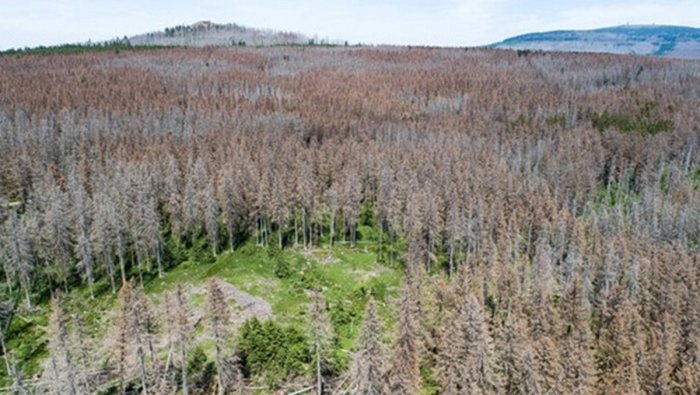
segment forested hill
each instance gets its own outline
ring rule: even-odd
[[[700,63],[645,57],[559,53],[519,53],[494,49],[247,47],[174,48],[0,57],[0,392],[44,394],[389,394],[698,394],[700,382]]]
[[[7,55],[17,56],[39,54],[75,54],[79,53],[112,51],[116,53],[123,51],[142,51],[170,47],[220,47],[255,46],[295,46],[299,45],[310,46],[320,45],[327,46],[336,44],[325,39],[309,38],[298,33],[283,32],[266,29],[257,29],[234,24],[218,24],[206,21],[202,21],[189,25],[180,25],[166,28],[161,31],[152,32],[100,42],[90,42],[20,48],[13,48],[0,51],[0,56]]]
[[[281,45],[302,45],[309,44],[310,38],[297,33],[276,31],[264,29],[257,29],[234,24],[218,24],[207,21],[202,21],[189,25],[182,25],[166,28],[162,31],[152,32],[129,37],[128,41],[135,46],[192,46],[196,47],[211,46],[243,46],[247,45],[258,46]]]
[[[700,29],[688,27],[653,25],[624,25],[622,26],[590,30],[566,30],[527,34],[510,38],[498,43],[491,45],[491,47],[508,49],[574,52],[588,52],[644,55],[688,59],[700,59]]]

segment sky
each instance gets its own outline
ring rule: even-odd
[[[368,44],[471,46],[490,44],[518,34],[559,29],[585,29],[627,24],[668,24],[700,27],[700,0],[402,0],[306,0],[294,1],[272,0],[0,0],[0,49],[103,40],[160,30],[166,27],[206,20],[218,23],[235,23],[247,26],[302,33],[310,37]]]

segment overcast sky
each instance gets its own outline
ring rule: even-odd
[[[221,23],[233,22],[247,26],[297,32],[335,40],[347,40],[352,43],[462,46],[488,44],[514,35],[536,31],[593,28],[624,24],[674,24],[700,27],[700,0],[373,0],[309,0],[293,1],[271,0],[0,0],[0,49],[72,42],[97,41],[158,30],[171,26],[205,20]]]

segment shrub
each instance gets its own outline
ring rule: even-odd
[[[204,264],[214,263],[216,259],[214,256],[212,251],[205,238],[200,237],[195,240],[193,245],[188,251],[188,260],[192,262]]]
[[[284,279],[289,278],[292,274],[292,270],[290,264],[285,259],[279,256],[275,260],[275,264],[274,273],[277,278]]]
[[[240,331],[239,346],[240,354],[245,373],[249,377],[265,374],[267,380],[274,384],[274,380],[295,376],[303,373],[306,365],[311,360],[308,342],[302,330],[293,326],[284,327],[272,321],[260,322],[256,317],[245,323]]]
[[[189,354],[187,359],[188,369],[188,378],[191,386],[197,389],[199,393],[212,393],[214,383],[215,365],[213,361],[208,361],[206,354],[200,347],[195,347]]]

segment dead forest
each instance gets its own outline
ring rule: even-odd
[[[6,389],[12,393],[88,394],[292,393],[293,383],[319,394],[697,394],[700,387],[700,63],[628,56],[548,53],[478,49],[388,48],[243,47],[170,49],[0,57],[0,316],[46,312],[43,352],[30,363],[4,344],[19,332],[1,318]],[[231,311],[216,280],[208,281],[202,316],[196,323],[187,311],[194,302],[180,286],[156,298],[141,291],[144,283],[177,267],[179,250],[211,260],[241,248],[304,252],[338,247],[370,250],[380,263],[403,273],[395,297],[362,296],[356,340],[349,351],[332,340],[336,315],[312,283],[308,319],[312,329],[284,337],[305,344],[299,369],[287,367],[271,373],[251,358],[259,344],[230,327]],[[79,314],[63,304],[63,297],[78,292],[88,306],[108,296],[116,299],[112,315],[99,326],[82,327]],[[210,333],[207,354],[193,363],[195,332]],[[266,324],[248,323],[245,327],[256,333]]]

